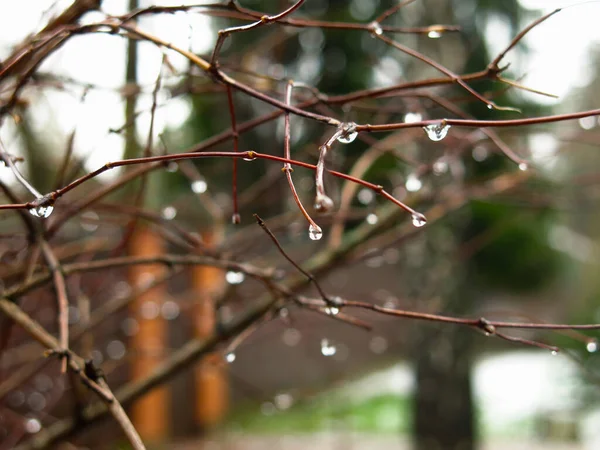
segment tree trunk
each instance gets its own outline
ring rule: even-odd
[[[472,389],[470,376],[471,366],[471,353],[470,348],[473,337],[473,330],[446,325],[444,330],[429,328],[423,332],[421,342],[416,348],[414,359],[416,366],[416,390],[414,400],[414,437],[416,450],[473,450],[477,448]]]

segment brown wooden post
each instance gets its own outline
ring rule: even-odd
[[[207,431],[213,428],[221,422],[227,412],[229,400],[229,389],[226,365],[223,363],[221,354],[216,353],[207,356],[199,363],[195,371],[196,401],[196,420],[199,427],[202,431]],[[216,302],[223,293],[226,285],[225,272],[220,268],[196,266],[191,269],[191,284],[195,305],[194,317],[196,337],[201,338],[209,336],[216,330]],[[222,226],[215,226],[212,230],[201,233],[206,246],[215,247],[222,239]]]
[[[165,286],[161,284],[153,288],[136,299],[131,306],[131,317],[135,318],[139,326],[138,332],[131,337],[130,350],[135,353],[131,363],[131,377],[135,380],[147,376],[158,364],[164,357],[168,340],[168,324],[160,315],[160,307],[165,297]],[[166,439],[169,429],[169,394],[166,387],[162,386],[151,391],[133,404],[131,412],[132,422],[142,438],[148,442],[160,442]],[[162,237],[148,227],[142,224],[138,224],[129,241],[129,255],[140,257],[149,257],[164,254],[164,243]],[[133,265],[129,270],[129,278],[132,286],[142,285],[163,274],[165,269],[158,265]],[[152,313],[153,308],[157,313]]]

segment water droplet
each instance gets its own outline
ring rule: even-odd
[[[387,340],[384,337],[380,336],[374,336],[369,343],[369,348],[373,353],[377,354],[381,354],[385,352],[387,350],[388,344]]]
[[[442,157],[435,161],[432,168],[435,175],[440,175],[447,172],[448,170],[448,163],[444,157]]]
[[[171,220],[175,218],[177,214],[177,209],[172,206],[168,206],[162,209],[161,216],[166,220]]]
[[[366,222],[371,225],[373,225],[377,224],[378,220],[378,216],[376,214],[372,213],[366,217]]]
[[[161,314],[164,319],[168,320],[172,320],[176,319],[179,315],[180,311],[179,305],[175,301],[167,300],[162,304],[161,309]]]
[[[358,200],[361,204],[366,205],[370,204],[374,199],[375,198],[375,194],[372,190],[367,188],[363,188],[358,192],[357,197]]]
[[[168,163],[166,169],[167,172],[172,173],[177,172],[178,168],[178,163],[173,161],[172,161]]]
[[[39,203],[29,209],[30,214],[36,217],[43,218],[47,218],[53,213],[54,207],[52,203],[45,203],[49,200],[43,197],[35,201],[34,203]]]
[[[319,227],[311,224],[309,227],[309,238],[312,240],[319,240],[322,238],[323,234],[322,229]]]
[[[231,364],[232,363],[235,361],[236,357],[235,353],[233,352],[228,352],[225,356],[225,358],[226,362]]]
[[[237,225],[241,223],[241,217],[239,213],[234,213],[231,218],[232,224]]]
[[[407,123],[411,123],[420,122],[422,119],[422,115],[419,113],[414,113],[410,112],[404,115],[404,122]]]
[[[34,382],[34,384],[37,390],[41,392],[47,392],[51,390],[54,385],[52,378],[45,374],[39,374],[35,377]]]
[[[343,305],[344,302],[342,298],[338,296],[333,296],[335,297],[329,297],[328,299],[328,303],[332,305],[338,306],[338,307]]]
[[[414,213],[412,216],[412,220],[413,226],[417,227],[421,227],[425,225],[427,221],[426,217],[422,214],[418,213]]]
[[[436,30],[433,30],[429,31],[427,36],[431,39],[437,39],[441,37],[442,35],[442,33],[440,31]]]
[[[265,402],[261,404],[261,413],[266,416],[268,416],[272,415],[276,412],[276,408],[274,404],[270,402]]]
[[[586,130],[590,130],[596,126],[596,121],[594,116],[587,116],[589,117],[584,117],[579,119],[579,125],[582,129]]]
[[[411,192],[415,192],[419,191],[422,187],[422,183],[420,179],[414,174],[409,174],[406,180],[405,185],[407,191]]]
[[[523,171],[527,171],[528,169],[528,165],[525,163],[521,163],[518,165],[519,169],[519,170]]]
[[[327,339],[322,339],[321,342],[321,353],[325,356],[334,356],[337,350],[335,345],[330,344],[329,340]]]
[[[135,335],[138,333],[139,329],[139,325],[137,320],[133,318],[125,318],[121,324],[121,329],[125,335],[130,337]]]
[[[226,274],[226,281],[230,284],[235,285],[239,284],[243,282],[245,278],[245,274],[243,272],[233,271],[228,271]]]
[[[92,211],[86,211],[81,216],[81,220],[80,225],[85,231],[92,232],[96,231],[99,225],[99,218],[98,214]]]
[[[341,143],[347,144],[353,142],[356,138],[359,133],[355,131],[356,125],[355,123],[349,122],[342,125],[341,124],[342,132],[337,139]]]
[[[46,406],[46,399],[44,395],[39,392],[35,391],[28,396],[27,403],[30,409],[34,411],[42,411]]]
[[[27,418],[25,422],[24,427],[26,432],[30,434],[34,434],[40,431],[42,427],[40,422],[38,419],[34,418]]]
[[[589,353],[593,353],[597,351],[598,349],[598,345],[597,341],[593,340],[594,341],[589,341],[586,345],[586,349]]]
[[[319,213],[323,213],[331,211],[334,207],[334,203],[332,199],[328,196],[324,194],[318,193],[316,196],[314,207]]]
[[[338,314],[340,310],[338,307],[330,306],[329,306],[325,308],[325,310],[326,314],[334,316]]]
[[[433,124],[423,127],[423,128],[430,140],[435,141],[439,141],[443,140],[446,136],[450,127],[447,123],[442,122],[438,124]]]
[[[207,189],[207,185],[206,181],[202,180],[196,180],[191,183],[191,188],[194,193],[199,194],[205,193]]]
[[[375,21],[370,24],[370,29],[372,34],[379,36],[383,34],[383,31],[379,23]]]
[[[472,151],[472,156],[475,161],[480,162],[481,162],[488,158],[489,154],[488,150],[485,146],[481,145],[477,145],[479,146],[474,147]]]
[[[22,406],[25,402],[26,398],[25,394],[21,391],[13,391],[8,394],[8,403],[13,407],[18,407]]]
[[[290,408],[293,404],[294,400],[292,395],[288,393],[281,393],[277,395],[276,395],[274,399],[274,403],[276,407],[280,410],[286,410]]]
[[[493,104],[489,103],[488,102],[487,107],[488,109],[492,110],[494,108]]]
[[[100,366],[104,360],[104,357],[101,351],[97,349],[93,349],[91,353],[91,357],[94,365],[96,366]]]
[[[246,154],[248,155],[242,159],[245,161],[249,161],[249,162],[253,161],[257,159],[255,152],[251,151],[248,151]]]
[[[156,302],[150,300],[146,300],[140,307],[140,314],[142,318],[148,320],[152,320],[157,318],[160,312],[160,308]]]
[[[554,350],[552,350],[551,353],[552,356],[556,356],[558,353],[558,351]]]
[[[300,332],[297,329],[293,328],[287,328],[283,333],[282,338],[283,342],[287,345],[291,347],[297,346],[300,341],[302,336]]]
[[[124,357],[126,353],[126,349],[124,343],[119,340],[113,340],[107,345],[106,352],[109,357],[114,360],[119,360]]]

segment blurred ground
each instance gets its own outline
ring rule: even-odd
[[[176,444],[170,447],[174,450],[257,450],[270,449],[293,450],[335,450],[339,449],[350,450],[390,449],[401,450],[411,450],[410,440],[397,437],[368,434],[346,433],[321,433],[310,435],[267,436],[246,435],[246,434],[216,438],[212,441],[202,442],[197,440]],[[513,441],[483,444],[482,450],[577,450],[585,448],[579,445],[547,442]]]

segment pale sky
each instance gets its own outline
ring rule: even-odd
[[[107,134],[108,129],[122,124],[124,120],[122,101],[116,89],[123,85],[125,58],[125,41],[112,36],[100,35],[86,35],[73,38],[43,65],[43,69],[58,73],[105,88],[88,92],[85,103],[80,102],[81,88],[68,93],[49,90],[31,106],[38,118],[36,124],[41,130],[58,128],[69,134],[75,126],[78,131],[75,147],[76,153],[89,156],[87,167],[90,171],[110,160],[120,159],[122,152],[122,140],[117,136]],[[533,51],[525,60],[519,52],[510,52],[504,61],[511,62],[515,74],[524,75],[523,84],[561,96],[557,101],[535,96],[536,100],[558,105],[567,98],[571,88],[583,85],[590,80],[590,49],[599,45],[600,35],[597,19],[600,15],[600,2],[581,2],[549,0],[520,0],[524,8],[539,9],[543,14],[561,6],[572,6],[562,11],[528,34],[525,41]],[[10,46],[43,26],[47,17],[71,3],[69,0],[29,0],[6,2],[0,8],[0,59],[10,53]],[[209,20],[201,14],[160,15],[143,21],[140,25],[164,39],[184,48],[191,46],[195,52],[206,52],[214,44],[214,32],[209,29]],[[160,67],[161,53],[155,46],[145,44],[140,46],[140,77],[146,93],[140,97],[138,109],[148,109],[151,103],[151,91]],[[168,102],[168,107],[157,110],[155,127],[159,134],[166,124],[178,125],[191,110],[185,100],[176,99]],[[505,46],[511,38],[506,26],[492,17],[488,22],[488,42],[493,51]],[[0,136],[12,152],[17,153],[14,128],[10,121],[5,121]],[[103,0],[103,11],[112,14],[123,14],[126,0]],[[183,68],[185,63],[182,57],[169,51],[169,58],[175,67]],[[164,0],[159,2],[146,2],[164,5],[192,4],[198,1]],[[141,117],[139,129],[147,128],[149,113]],[[86,21],[102,20],[103,14],[95,13],[87,16]]]

